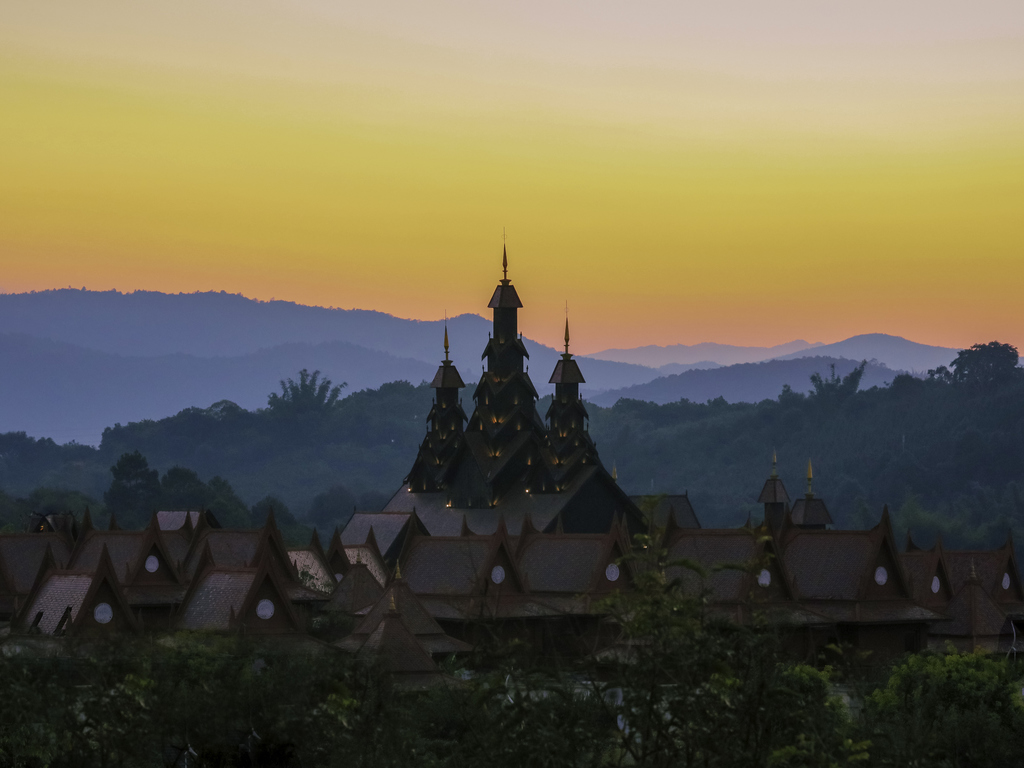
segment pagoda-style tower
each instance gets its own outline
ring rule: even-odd
[[[463,424],[468,420],[460,403],[459,392],[465,385],[456,367],[449,359],[449,343],[447,327],[445,325],[444,344],[445,356],[430,385],[435,391],[434,401],[427,418],[431,426],[422,444],[408,479],[410,488],[423,492],[434,492],[442,490],[447,483],[454,458],[458,452],[463,436]]]
[[[779,477],[777,471],[777,456],[773,450],[771,473],[764,486],[758,499],[758,503],[764,504],[765,515],[764,520],[775,529],[780,529],[790,508],[790,499],[782,481]]]
[[[488,305],[493,311],[493,332],[482,355],[488,364],[474,393],[476,407],[467,427],[467,443],[484,475],[485,489],[477,482],[475,488],[464,487],[459,499],[453,497],[453,503],[466,507],[492,506],[538,461],[546,439],[544,427],[536,409],[538,395],[525,368],[525,361],[529,356],[518,330],[517,311],[523,306],[516,291],[507,276],[507,251],[503,251],[503,276]],[[551,488],[536,488],[537,492],[556,489]]]
[[[598,463],[596,449],[586,426],[589,416],[579,396],[579,384],[586,382],[578,365],[569,351],[569,325],[566,317],[564,340],[565,349],[548,382],[555,384],[555,393],[546,416],[550,426],[548,433],[549,448],[552,454],[552,470],[556,486],[563,487],[583,465]]]

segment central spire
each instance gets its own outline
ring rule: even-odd
[[[507,250],[507,245],[503,244],[503,258],[502,262],[503,270],[503,274],[502,285],[508,285],[510,281],[509,280],[507,274],[508,269]]]

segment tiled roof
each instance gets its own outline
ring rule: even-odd
[[[44,614],[38,626],[39,630],[46,634],[53,634],[67,607],[71,606],[71,622],[76,618],[86,595],[92,583],[93,577],[85,574],[51,574],[39,590],[28,611],[24,614],[26,626],[31,625],[40,611]]]
[[[949,617],[948,621],[938,622],[930,629],[935,635],[968,637],[975,636],[999,636],[1007,626],[1006,616],[981,585],[975,581],[964,585],[946,607],[946,613]]]
[[[354,514],[341,533],[342,543],[347,546],[361,545],[366,542],[369,531],[372,526],[377,545],[382,553],[386,553],[394,542],[409,519],[410,513],[367,513],[363,512]]]
[[[781,479],[777,477],[769,477],[766,481],[756,503],[789,503],[790,499]]]
[[[910,582],[911,593],[915,600],[922,603],[934,603],[942,598],[941,590],[937,595],[931,592],[932,579],[936,576],[936,572],[938,565],[938,553],[922,550],[915,550],[908,552],[900,553],[900,559]]]
[[[252,585],[256,570],[223,572],[215,571],[208,572],[200,584],[192,593],[182,612],[179,624],[181,628],[192,630],[228,630],[232,608],[237,615]]]
[[[944,551],[944,557],[949,573],[953,593],[957,595],[970,579],[973,566],[980,584],[987,590],[1001,590],[1001,583],[1004,572],[1008,571],[1007,563],[1009,559],[1007,552],[1001,549],[980,551]]]
[[[715,567],[727,564],[744,566],[750,564],[757,552],[757,543],[754,536],[744,529],[730,530],[705,530],[686,531],[669,546],[669,560],[684,559],[693,561],[709,572],[703,583],[700,576],[691,570],[678,565],[665,570],[668,578],[681,578],[687,593],[696,594],[702,586],[710,590],[712,599],[730,602],[745,599],[744,586],[748,581],[745,571],[728,568],[714,571]]]
[[[20,533],[0,535],[0,552],[12,581],[12,587],[17,594],[26,595],[31,591],[49,544],[58,566],[66,566],[70,558],[70,550],[66,540],[62,535],[54,533]]]
[[[318,554],[309,548],[300,550],[288,550],[289,557],[299,573],[300,579],[307,578],[310,583],[305,585],[318,590],[329,592],[333,591],[336,581],[333,575],[329,573]]]
[[[675,524],[682,528],[697,528],[701,527],[687,494],[681,495],[666,495],[658,503],[654,509],[653,514],[655,524],[659,526],[665,526],[668,521],[670,514],[674,514]],[[642,506],[645,496],[630,496],[630,499],[638,506]]]
[[[406,580],[417,595],[462,595],[471,593],[486,563],[490,550],[490,542],[486,539],[474,537],[448,538],[418,537],[411,546],[402,569]]]
[[[186,518],[191,518],[191,522],[193,529],[197,526],[202,513],[197,510],[168,510],[168,511],[157,511],[157,520],[159,528],[164,531],[176,531],[182,528],[185,524]]]
[[[405,625],[400,616],[395,613],[388,613],[365,641],[359,651],[359,657],[374,657],[387,672],[402,674],[415,673],[435,673],[439,670],[427,651]]]
[[[362,563],[352,567],[337,585],[324,610],[354,614],[375,604],[383,593],[383,589],[380,584]]]
[[[187,557],[190,545],[188,540],[182,535],[175,533],[163,535],[164,543],[169,555],[174,562],[176,568],[180,562],[183,565]]]
[[[876,547],[867,532],[823,531],[819,532],[803,532],[793,537],[784,549],[783,560],[794,580],[800,597],[810,599],[856,600],[867,569],[873,564],[872,560]]]
[[[376,552],[369,547],[355,546],[350,547],[345,547],[345,554],[348,559],[350,564],[355,564],[360,563],[366,566],[369,571],[379,583],[382,587],[387,582],[388,576],[383,564]]]
[[[603,571],[605,566],[606,536],[561,536],[546,534],[528,537],[519,562],[519,566],[531,591],[579,594],[588,590],[598,570]]]
[[[200,545],[192,549],[192,556],[186,568],[189,577],[194,575],[203,545],[208,544],[215,564],[219,567],[232,568],[250,568],[262,535],[260,530],[242,530],[214,529],[206,532]]]
[[[86,534],[84,539],[76,547],[69,567],[79,570],[93,572],[98,565],[104,545],[109,554],[119,583],[124,583],[128,569],[136,564],[145,531],[134,531],[116,530],[114,531],[92,531]]]
[[[831,525],[833,522],[824,502],[820,497],[803,497],[796,500],[792,508],[792,520],[795,525]]]

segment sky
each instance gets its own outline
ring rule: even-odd
[[[326,306],[369,308],[423,320],[467,312],[482,313],[499,274],[504,230],[511,274],[525,305],[520,326],[527,336],[558,347],[568,305],[575,351],[704,341],[768,346],[799,338],[830,343],[858,333],[882,332],[955,348],[992,339],[1024,345],[1024,4],[1017,0],[862,0],[723,0],[719,2],[406,1],[278,0],[0,1],[0,291],[14,292],[71,286],[102,290],[226,291]]]

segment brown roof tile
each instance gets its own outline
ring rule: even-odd
[[[25,626],[33,625],[36,616],[42,611],[43,615],[36,627],[44,634],[53,634],[66,609],[71,607],[71,621],[76,619],[93,580],[93,576],[86,574],[67,574],[51,573],[45,580],[28,609],[23,613]]]
[[[16,533],[0,535],[0,555],[3,559],[12,582],[11,586],[18,595],[26,595],[30,592],[37,576],[48,544],[51,548],[58,566],[66,566],[70,559],[71,553],[67,541],[60,533]]]
[[[491,547],[489,539],[482,537],[437,538],[433,537],[418,537],[411,547],[403,564],[403,573],[413,591],[418,595],[464,595],[472,593],[488,560]]]
[[[192,591],[187,603],[183,608],[179,624],[182,629],[223,631],[229,629],[232,610],[236,616],[243,604],[248,593],[252,586],[256,571],[210,571],[200,577],[202,582]]]

